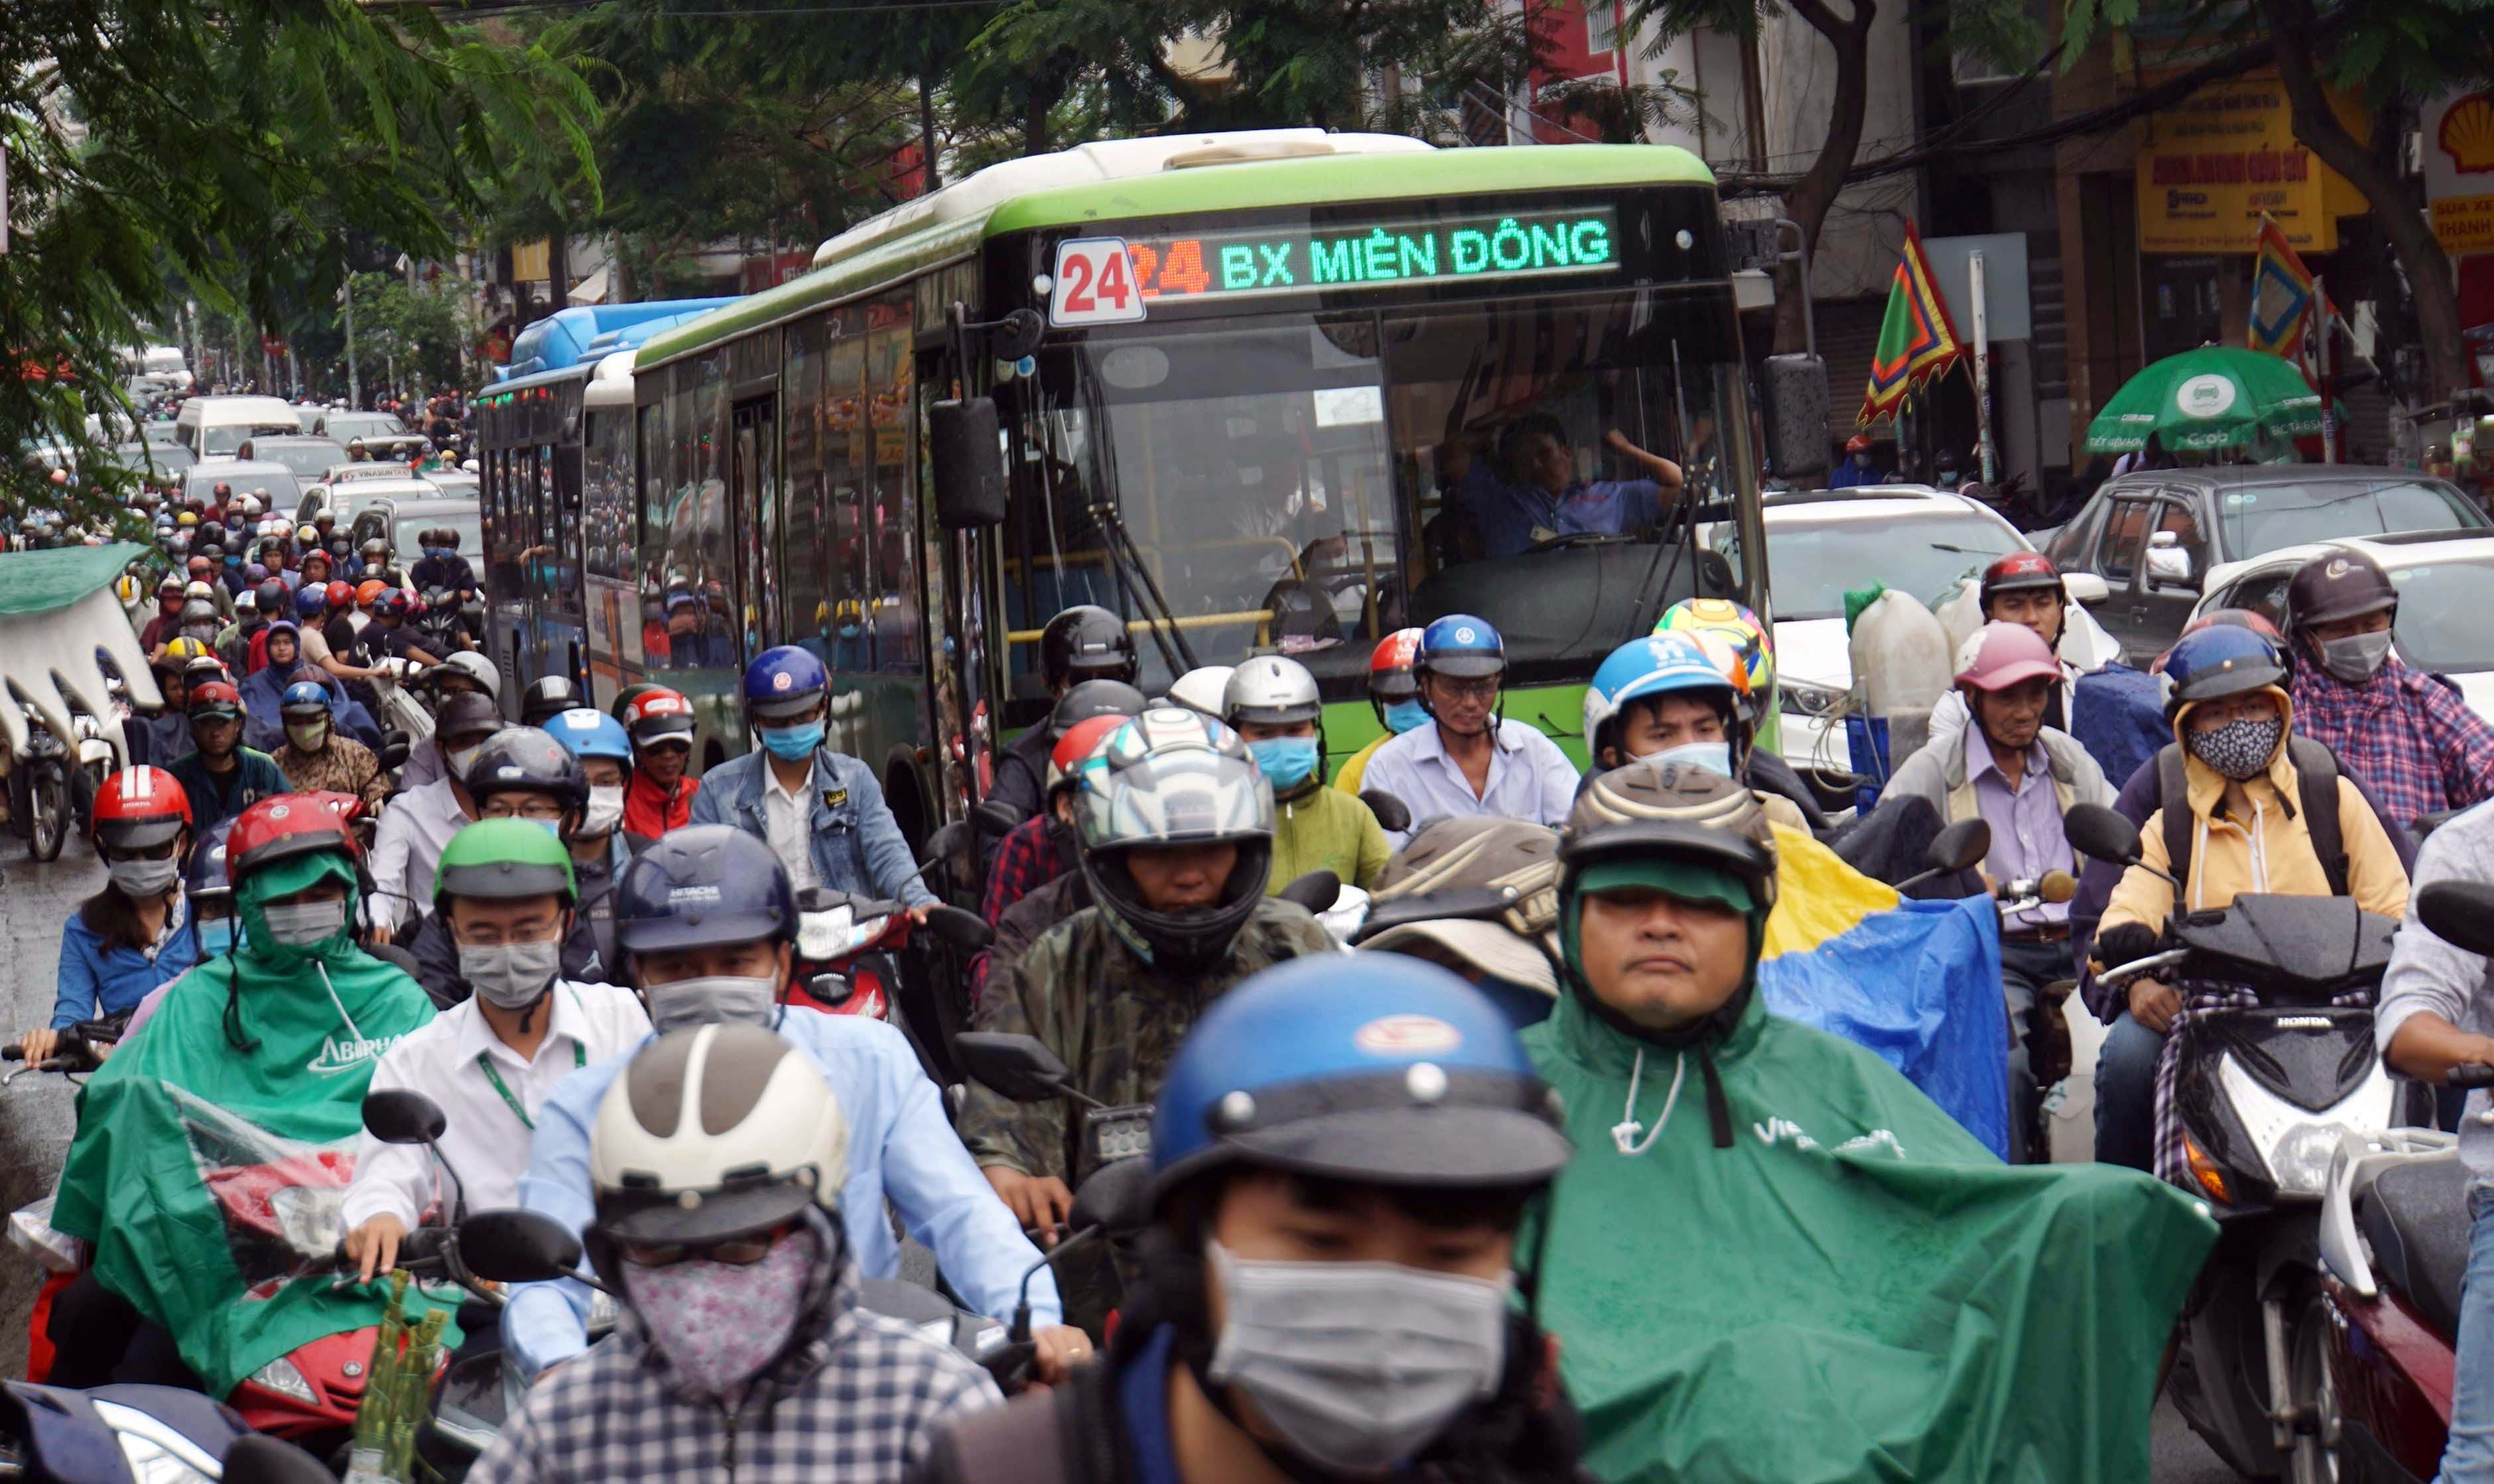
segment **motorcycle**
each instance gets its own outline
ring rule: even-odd
[[[2395,921],[2362,912],[2351,898],[2243,894],[2223,910],[2175,913],[2159,952],[2103,971],[2099,981],[2114,988],[2154,974],[2180,984],[2186,1006],[2170,1034],[2172,1101],[2158,1109],[2161,1146],[2171,1126],[2181,1163],[2166,1176],[2207,1202],[2222,1230],[2187,1306],[2170,1383],[2177,1410],[2222,1461],[2244,1475],[2311,1484],[2333,1476],[2324,1420],[2334,1408],[2327,1365],[2328,1321],[2319,1252],[2323,1196],[2341,1141],[2419,1120],[2418,1101],[2394,1086],[2374,1051],[2372,1002],[2388,961]],[[2112,809],[2081,804],[2064,818],[2069,839],[2083,855],[2139,866],[2139,831]]]
[[[947,1082],[934,1052],[959,1029],[967,1012],[932,987],[947,980],[919,932],[962,954],[974,954],[991,942],[992,930],[976,913],[942,902],[928,908],[923,924],[911,917],[904,902],[817,886],[797,893],[798,929],[789,977],[780,993],[781,1003],[828,1014],[864,1015],[893,1024],[910,1039],[929,1075]],[[945,863],[966,835],[965,826],[950,825],[930,836],[927,860],[909,879],[915,880]]]
[[[2459,1160],[2456,1136],[2435,1129],[2396,1129],[2343,1136],[2333,1156],[2321,1219],[2322,1294],[2328,1316],[2327,1403],[2319,1422],[2322,1440],[2334,1454],[2340,1477],[2375,1484],[2418,1484],[2435,1477],[2447,1442],[2455,1378],[2458,1314],[2471,1238],[2466,1193],[2473,1177]],[[2417,915],[2433,932],[2473,953],[2494,953],[2494,886],[2444,882],[2423,889],[2413,903]],[[2455,1088],[2494,1087],[2494,1066],[2454,1068],[2446,1084]]]
[[[72,777],[77,772],[73,752],[43,721],[40,715],[30,711],[27,715],[28,750],[12,774],[13,815],[28,843],[30,858],[45,863],[57,860],[69,837],[78,830],[78,813]]]

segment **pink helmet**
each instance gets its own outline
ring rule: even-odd
[[[1994,692],[2036,679],[2058,680],[2062,672],[2052,651],[2038,635],[2023,624],[1992,621],[1965,639],[1957,655],[1956,684],[1961,687]]]

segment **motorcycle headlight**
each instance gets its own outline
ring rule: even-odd
[[[1777,681],[1778,696],[1782,707],[1812,717],[1824,716],[1840,709],[1847,698],[1848,691],[1783,679]]]
[[[852,944],[853,910],[845,904],[829,910],[800,914],[797,952],[800,957],[818,962],[841,956]]]
[[[289,1360],[282,1356],[272,1360],[252,1375],[253,1383],[309,1406],[317,1406],[319,1400],[308,1381]]]
[[[2342,1132],[2337,1126],[2308,1122],[2296,1125],[2266,1152],[2267,1161],[2280,1192],[2317,1196],[2326,1192],[2332,1160]]]

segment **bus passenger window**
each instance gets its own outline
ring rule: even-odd
[[[865,360],[872,456],[868,469],[873,490],[871,512],[874,551],[871,624],[875,668],[886,674],[917,674],[923,662],[923,601],[915,559],[916,510],[914,465],[908,454],[907,432],[914,409],[911,300],[905,292],[867,306],[867,332]]]

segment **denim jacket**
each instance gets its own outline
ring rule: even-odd
[[[823,747],[815,753],[810,788],[814,801],[811,824],[811,860],[818,882],[826,888],[880,897],[897,897],[908,905],[932,905],[935,896],[912,875],[918,865],[886,803],[872,769],[858,759]],[[765,801],[767,753],[756,749],[706,772],[691,805],[690,824],[730,824],[767,842],[769,833]]]

